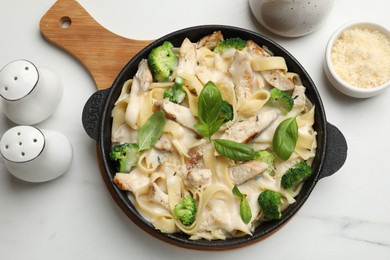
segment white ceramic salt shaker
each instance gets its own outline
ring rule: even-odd
[[[327,17],[331,10],[332,9],[334,0],[249,0],[250,7],[254,16],[263,27],[276,34],[287,37],[297,37],[305,35],[317,30]]]
[[[63,94],[63,87],[58,76],[52,70],[45,68],[38,68],[32,63],[26,60],[16,60],[6,65],[0,72],[0,93],[3,113],[12,121],[17,124],[24,125],[33,125],[43,121],[51,115],[57,107]]]
[[[0,152],[4,159],[4,165],[11,174],[20,179],[29,182],[45,182],[57,178],[66,172],[70,166],[73,158],[73,151],[72,146],[68,139],[62,134],[56,131],[44,129],[39,129],[32,126],[27,126],[23,125],[11,128],[4,133],[0,140]]]

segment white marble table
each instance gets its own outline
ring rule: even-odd
[[[360,100],[346,97],[331,87],[324,74],[322,66],[326,42],[333,32],[343,24],[356,19],[370,19],[390,26],[390,2],[386,0],[357,1],[337,0],[332,11],[325,24],[316,32],[300,38],[289,39],[276,36],[264,30],[251,15],[247,0],[181,1],[177,0],[163,1],[154,0],[134,1],[109,0],[79,1],[99,23],[117,34],[134,39],[154,39],[177,29],[200,24],[224,24],[242,27],[262,33],[274,39],[289,51],[304,65],[316,84],[326,109],[328,121],[339,127],[346,137],[349,147],[348,159],[343,168],[335,174],[320,181],[303,207],[287,225],[269,238],[245,248],[221,252],[201,252],[179,248],[160,241],[145,233],[128,219],[112,200],[100,175],[95,152],[95,143],[85,134],[81,122],[81,112],[86,101],[95,90],[94,83],[87,71],[76,59],[45,41],[39,32],[39,20],[55,1],[0,0],[0,68],[11,61],[22,58],[30,60],[40,66],[51,68],[59,74],[65,87],[64,96],[53,116],[36,127],[60,131],[70,139],[74,148],[75,157],[70,170],[60,178],[47,183],[33,184],[22,182],[11,176],[0,161],[0,259],[227,259],[390,259],[390,172],[388,167],[390,140],[390,90],[375,98]],[[15,125],[0,112],[0,134]]]

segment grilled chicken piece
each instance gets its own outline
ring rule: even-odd
[[[205,168],[203,160],[203,155],[202,146],[198,146],[191,148],[188,153],[189,157],[184,157],[187,169],[189,172],[195,169],[200,169]]]
[[[282,70],[270,70],[268,71],[264,71],[260,72],[264,79],[272,86],[284,91],[294,89],[294,84],[285,74]],[[248,42],[247,40],[247,49],[249,54],[253,57],[257,56],[260,57],[268,57],[271,55],[255,43],[253,41],[249,40]]]
[[[224,39],[222,34],[221,31],[217,31],[212,34],[206,36],[201,39],[197,42],[197,48],[206,47],[211,50],[212,50],[217,46],[218,42]]]
[[[196,47],[187,37],[182,43],[182,44],[179,50],[179,58],[177,72],[179,75],[184,72],[185,72],[192,75],[195,73],[195,68],[197,64],[196,53]]]
[[[173,120],[189,129],[196,131],[194,127],[194,125],[198,123],[194,116],[189,108],[173,103],[166,99],[159,101],[155,104],[165,112],[167,117]]]
[[[284,91],[290,90],[294,89],[294,84],[291,79],[288,78],[282,70],[269,70],[267,71],[262,71],[260,72],[263,77],[268,83],[274,87]]]
[[[169,201],[168,196],[156,183],[152,183],[151,185],[150,183],[148,194],[148,199],[161,205],[167,209],[169,210]]]
[[[234,55],[233,61],[229,69],[229,71],[232,77],[234,82],[237,99],[243,99],[249,97],[252,93],[254,82],[254,74],[251,66],[250,57],[248,54],[240,51],[236,51]]]
[[[242,143],[247,143],[250,139],[258,134],[268,126],[276,119],[278,115],[278,111],[275,109],[271,110],[265,111],[255,116],[236,122],[229,127],[221,137],[221,139],[226,139],[237,142]]]
[[[214,52],[209,49],[205,47],[200,47],[202,48],[197,48],[197,67],[199,66],[203,66],[211,69],[215,67],[215,58],[216,54]]]
[[[145,186],[149,183],[149,178],[136,170],[131,171],[133,172],[127,173],[116,173],[113,180],[120,189],[128,191],[135,192],[139,189]]]
[[[199,186],[205,187],[209,186],[211,183],[211,181],[212,173],[210,169],[194,169],[188,173],[187,177],[187,181],[190,186],[195,187],[201,187]]]
[[[150,85],[153,80],[152,75],[148,67],[146,59],[142,59],[140,63],[136,74],[134,77],[131,88],[130,93],[128,105],[126,109],[125,116],[125,120],[128,125],[133,129],[138,129],[137,122],[139,114],[143,101],[143,96],[144,92],[148,89]]]
[[[152,74],[150,70],[146,59],[142,59],[140,63],[138,69],[138,70],[135,76],[136,79],[139,80],[139,84],[142,91],[146,91],[150,86],[153,80],[153,78]]]
[[[167,135],[165,134],[164,133],[156,143],[154,146],[156,149],[166,151],[171,152],[175,151],[175,149],[171,141]]]
[[[232,180],[234,185],[239,185],[259,175],[268,168],[268,164],[255,160],[251,161],[249,161],[229,168],[229,174]]]
[[[306,102],[305,88],[306,89],[304,86],[297,86],[299,85],[295,86],[294,90],[292,94],[292,96],[294,99],[294,106],[295,108],[304,109]]]
[[[200,222],[199,230],[204,231],[213,230],[214,234],[221,239],[227,239],[227,230],[232,230],[235,225],[235,221],[233,215],[228,213],[232,211],[233,206],[225,200],[221,199],[211,199],[207,204],[207,205],[203,211],[202,216],[203,220],[204,221]],[[244,223],[241,220],[240,223]],[[218,229],[215,228],[218,227]]]
[[[271,55],[262,48],[254,42],[252,40],[248,40],[247,43],[247,49],[248,53],[252,56],[264,57],[268,57]]]

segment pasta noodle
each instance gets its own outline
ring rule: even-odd
[[[283,57],[274,56],[270,56],[268,57],[254,57],[251,62],[252,67],[254,71],[262,71],[279,69],[284,71],[286,74],[287,70],[287,66]]]
[[[232,48],[222,52],[213,51],[215,44],[205,44],[198,46],[186,39],[180,48],[174,48],[173,52],[179,56],[179,65],[168,82],[156,82],[152,80],[145,60],[142,61],[134,78],[126,81],[112,111],[112,144],[137,142],[138,131],[156,110],[165,108],[166,120],[162,135],[152,148],[141,153],[135,167],[128,173],[117,173],[113,181],[122,189],[128,191],[129,197],[141,215],[157,229],[164,233],[184,232],[191,239],[202,239],[211,240],[250,235],[258,225],[267,220],[257,201],[258,195],[266,189],[282,193],[281,208],[283,210],[293,203],[302,185],[291,191],[281,188],[281,179],[284,173],[297,162],[304,161],[310,162],[315,155],[317,146],[314,125],[315,108],[306,97],[299,75],[289,72],[284,58],[271,55],[252,41],[248,41],[248,46],[240,50]],[[238,187],[246,197],[251,210],[252,216],[248,223],[244,223],[240,215],[240,199],[231,192],[236,183],[231,174],[232,169],[239,169],[245,165],[218,154],[210,139],[202,138],[194,125],[199,121],[198,109],[199,95],[207,81],[213,81],[220,92],[223,100],[232,106],[234,117],[220,127],[213,137],[246,143],[255,150],[265,150],[273,153],[272,140],[277,127],[285,118],[296,117],[298,128],[298,139],[294,152],[286,162],[276,157],[273,165],[268,165],[251,177],[242,177]],[[186,226],[171,213],[185,196],[192,196],[196,202],[197,211],[194,222]],[[268,105],[271,89],[278,88],[279,84],[281,90],[287,90],[294,99],[294,106],[290,112],[282,113],[280,109]],[[165,91],[173,87],[173,79],[181,76],[184,80],[185,99],[178,105],[164,98]],[[270,82],[264,75],[273,75],[274,71],[278,78]],[[294,82],[293,89],[282,85],[286,82]]]
[[[265,104],[268,100],[270,96],[269,92],[266,90],[262,89],[253,94],[247,99],[241,99],[238,103],[238,113],[245,117],[250,117],[256,115],[258,112]]]

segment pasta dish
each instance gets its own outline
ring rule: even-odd
[[[120,161],[112,151],[112,162],[119,167],[113,180],[119,188],[128,192],[129,197],[141,215],[157,229],[164,233],[184,232],[193,240],[203,239],[212,240],[251,235],[255,228],[263,222],[281,218],[285,209],[294,202],[305,180],[311,176],[310,166],[316,151],[316,133],[314,129],[314,107],[305,94],[305,89],[296,73],[289,72],[284,57],[275,56],[264,46],[260,46],[251,40],[235,38],[225,39],[221,32],[217,31],[195,42],[185,39],[179,47],[167,42],[152,51],[150,55],[139,63],[137,73],[125,83],[112,111],[112,146],[118,148],[127,145],[127,152],[120,152],[121,157],[126,155],[126,165],[119,166]],[[163,68],[168,68],[168,74],[162,76]]]

